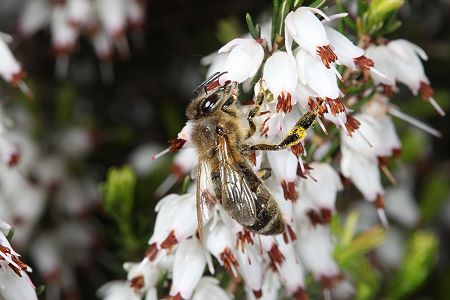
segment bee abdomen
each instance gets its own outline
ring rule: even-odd
[[[285,228],[285,223],[281,212],[276,202],[264,187],[258,191],[259,200],[257,204],[257,213],[256,222],[250,226],[246,226],[246,229],[260,234],[269,235],[274,235],[283,233]]]

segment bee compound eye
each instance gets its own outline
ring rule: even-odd
[[[201,109],[203,114],[210,113],[214,108],[218,100],[218,95],[216,94],[212,94],[204,100],[201,106]]]

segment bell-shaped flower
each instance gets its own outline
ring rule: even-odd
[[[69,25],[66,6],[59,4],[54,7],[51,20],[51,25],[52,41],[53,47],[55,51],[58,56],[64,56],[69,54],[73,49],[78,38],[78,31]]]
[[[14,86],[17,86],[21,84],[25,74],[22,68],[19,63],[13,55],[7,44],[4,39],[0,37],[0,61],[1,59],[0,68],[0,76],[6,81],[10,83]]]
[[[316,17],[314,13],[318,13],[326,19],[328,17],[319,10],[307,7],[301,7],[293,12],[291,12],[286,16],[285,23],[285,41],[287,52],[292,55],[292,40],[298,43],[297,44],[311,55],[320,59],[326,68],[330,68],[330,64],[338,58],[331,48],[330,43],[327,37],[324,26],[320,20]]]
[[[125,299],[130,300],[140,300],[141,296],[135,293],[132,288],[127,281],[122,281],[116,280],[118,281],[112,281],[105,284],[101,286],[97,292],[97,296],[103,300],[121,300]]]
[[[220,85],[229,80],[241,83],[254,76],[260,67],[264,57],[264,51],[262,46],[255,39],[246,39],[238,38],[231,41],[218,50],[218,53],[228,53],[221,72],[228,72],[219,78]]]
[[[236,269],[238,265],[237,259],[234,251],[236,243],[231,232],[228,228],[223,222],[220,221],[207,229],[204,242],[207,250],[219,261],[220,265],[225,267],[226,270],[230,273],[236,278],[238,278],[237,271]]]
[[[238,260],[239,264],[238,270],[245,283],[246,289],[252,291],[254,295],[258,298],[262,295],[262,283],[264,270],[262,264],[260,255],[253,246],[245,245],[244,251],[237,251]]]
[[[71,26],[76,27],[74,28],[79,28],[87,23],[90,17],[92,17],[93,9],[92,1],[88,0],[68,0],[66,4],[67,14],[67,20]]]
[[[149,241],[150,246],[151,245],[155,244],[158,249],[171,249],[178,243],[193,235],[197,229],[196,198],[195,193],[186,193],[188,194],[180,195],[172,194],[165,197],[156,205],[155,209],[158,213],[155,224],[154,232]]]
[[[334,247],[329,230],[329,229],[322,225],[318,225],[313,227],[309,226],[306,226],[300,229],[298,239],[296,243],[298,253],[306,269],[312,272],[316,280],[320,281],[325,288],[332,288],[337,282],[341,281],[341,273],[338,266],[333,258],[333,253]]]
[[[161,269],[156,266],[149,264],[142,265],[138,263],[125,263],[124,268],[128,273],[127,278],[129,282],[131,287],[133,288],[136,293],[141,293],[147,291],[156,286],[162,274]]]
[[[280,295],[279,292],[281,284],[278,274],[268,269],[264,275],[262,293],[255,295],[252,291],[246,290],[246,300],[278,300]],[[301,298],[295,298],[298,299],[303,299]]]
[[[420,220],[420,213],[419,208],[410,188],[406,185],[401,185],[387,190],[385,195],[386,211],[389,217],[394,219],[403,225],[408,227],[413,228],[419,224]]]
[[[184,241],[180,244],[175,254],[172,276],[172,285],[170,291],[170,296],[175,297],[177,296],[183,299],[191,299],[194,289],[200,281],[206,265],[206,261],[202,247],[198,240],[195,237]]]
[[[310,178],[300,180],[299,189],[301,192],[301,197],[307,197],[312,200],[317,209],[317,213],[325,223],[330,223],[332,214],[335,212],[335,204],[337,192],[342,190],[343,188],[340,178],[336,171],[328,164],[323,163],[314,162],[310,164],[311,170],[309,171],[310,175]]]
[[[380,84],[384,86],[388,89],[386,92],[390,97],[392,93],[392,88],[395,88],[396,75],[394,71],[394,67],[395,62],[393,59],[389,49],[384,45],[374,46],[376,45],[370,45],[366,50],[366,56],[374,61],[375,66],[379,73],[375,72],[371,69],[370,73],[375,85],[379,85]],[[385,74],[382,76],[378,73]]]
[[[282,186],[284,193],[284,198],[292,201],[296,201],[298,195],[297,194],[295,186],[295,182],[297,174],[297,170],[298,160],[296,156],[290,150],[284,149],[286,150],[275,151],[271,151],[267,152],[267,157],[274,176],[277,180],[278,184]]]
[[[52,10],[52,6],[50,2],[46,0],[37,0],[33,1],[27,1],[20,15],[17,27],[18,32],[21,37],[28,37],[32,35],[36,32],[48,25]]]
[[[124,0],[96,0],[95,4],[99,19],[107,33],[111,36],[115,38],[120,37],[125,34],[126,26],[126,8]]]
[[[263,78],[268,88],[272,93],[275,99],[277,99],[277,112],[281,110],[286,113],[292,111],[292,105],[295,104],[293,96],[297,85],[298,75],[295,58],[286,52],[278,51],[268,58],[264,66],[263,74]]]
[[[206,299],[225,300],[230,300],[232,299],[226,291],[220,287],[218,279],[211,277],[203,277],[199,282],[196,287],[193,295],[192,300],[202,300]]]
[[[307,52],[303,50],[299,50],[296,55],[297,68],[299,73],[299,79],[302,84],[307,86],[313,91],[320,97],[325,99],[326,98],[335,99],[339,97],[340,93],[337,83],[336,73],[334,68],[327,68],[317,59],[313,56]]]
[[[331,44],[332,49],[336,53],[337,57],[337,63],[344,65],[354,70],[356,66],[355,64],[358,60],[355,63],[355,59],[359,58],[364,56],[364,50],[359,47],[354,45],[349,39],[342,34],[336,30],[328,26],[324,26],[327,36],[327,37]]]
[[[294,295],[297,297],[301,295],[306,296],[305,285],[304,279],[305,271],[303,266],[301,262],[296,253],[293,243],[285,243],[280,236],[277,236],[278,246],[281,253],[284,259],[281,263],[277,268],[277,270],[283,285],[286,287],[287,294],[290,296]]]
[[[414,95],[420,94],[423,99],[430,102],[437,112],[442,115],[445,115],[445,113],[435,100],[433,97],[434,96],[434,92],[425,73],[421,59],[426,61],[428,58],[424,50],[407,40],[400,39],[391,41],[387,45],[387,47],[390,51],[393,57],[391,58],[396,62],[393,66],[395,74],[397,80],[407,85]]]

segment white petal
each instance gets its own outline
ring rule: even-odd
[[[359,47],[354,45],[349,39],[339,32],[331,27],[325,26],[325,30],[328,38],[334,51],[338,58],[338,60],[341,64],[345,65],[350,68],[354,68],[354,63],[353,59],[364,55],[364,50]]]
[[[284,149],[286,150],[274,151],[268,151],[267,155],[269,163],[274,174],[278,181],[284,180],[288,182],[292,182],[295,181],[298,162],[297,158],[290,150]]]
[[[263,77],[268,87],[273,94],[276,99],[282,92],[293,94],[297,83],[298,75],[295,58],[285,52],[280,51],[275,53],[267,59],[265,64],[263,73]]]
[[[170,294],[172,297],[179,293],[183,299],[187,299],[191,298],[193,292],[196,285],[197,285],[201,278],[206,265],[206,261],[200,244],[196,238],[192,238],[184,241],[179,246],[175,254],[173,273],[173,279]]]

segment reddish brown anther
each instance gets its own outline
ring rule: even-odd
[[[424,82],[420,82],[419,93],[424,100],[428,100],[430,98],[434,96],[434,91],[432,87],[428,84]]]
[[[317,53],[320,57],[323,63],[326,67],[326,68],[330,69],[330,63],[331,63],[337,60],[337,56],[333,51],[330,46],[331,45],[328,45],[324,46],[318,46],[316,51]]]
[[[294,231],[290,225],[286,224],[285,227],[285,229],[283,233],[283,240],[287,245],[290,241],[294,241],[298,238],[297,237]]]
[[[152,261],[156,258],[158,251],[158,247],[157,249],[156,243],[154,243],[150,245],[146,252],[145,256],[149,258],[150,261]]]
[[[395,94],[394,93],[392,85],[382,84],[381,85],[383,89],[383,94],[387,96],[387,97],[391,97]]]
[[[288,93],[282,92],[279,96],[278,94],[277,101],[276,110],[277,112],[282,111],[285,113],[287,113],[291,111],[292,109],[292,97],[290,93]]]
[[[279,268],[276,266],[281,266],[281,265],[285,259],[284,255],[281,252],[279,248],[276,244],[273,244],[268,254],[271,261],[271,266],[274,272],[275,271]]]
[[[295,183],[293,182],[287,182],[284,180],[282,180],[281,185],[283,189],[284,195],[284,197],[286,200],[290,200],[294,202],[297,200],[298,195],[296,191]]]
[[[378,209],[384,209],[385,205],[384,204],[384,197],[382,195],[378,194],[377,195],[377,196],[374,202],[374,206]]]
[[[220,253],[220,260],[223,264],[223,265],[227,272],[231,274],[237,283],[238,282],[240,281],[239,275],[238,277],[237,273],[233,271],[239,266],[239,264],[236,258],[232,252],[230,248],[226,247],[222,253]]]
[[[300,143],[297,144],[291,147],[291,150],[294,155],[298,157],[304,153],[304,148],[302,144]]]
[[[320,208],[320,212],[322,221],[324,224],[329,224],[331,222],[332,214],[332,210],[331,210],[327,208]]]
[[[313,169],[306,163],[303,163],[304,172],[303,170],[300,165],[301,164],[298,164],[296,173],[297,175],[298,176],[302,178],[307,179],[307,176],[306,176],[309,171],[309,170]]]
[[[17,165],[20,161],[21,157],[19,153],[16,152],[12,154],[9,159],[8,164],[9,167],[13,167]]]
[[[254,243],[251,232],[247,230],[244,229],[244,230],[237,233],[236,248],[237,250],[241,250],[244,254],[245,244],[246,243],[253,245]]]
[[[168,141],[169,147],[169,151],[171,152],[175,152],[183,147],[183,146],[186,142],[186,140],[178,138],[174,139],[172,139]]]
[[[352,116],[347,114],[347,121],[345,124],[345,126],[349,135],[352,136],[352,135],[360,126],[360,122]]]
[[[346,108],[345,106],[340,99],[334,99],[326,98],[326,102],[328,105],[331,111],[329,112],[334,116],[335,116],[339,113],[341,113],[346,112]]]
[[[302,288],[298,288],[296,292],[295,291],[294,296],[295,300],[308,300],[308,297],[306,291]]]
[[[257,290],[259,291],[253,291],[253,293],[256,299],[257,298],[258,299],[262,297],[262,290]]]
[[[22,70],[12,75],[10,82],[12,86],[17,87],[24,78],[26,75],[25,71]]]
[[[161,244],[161,248],[164,249],[169,249],[169,250],[173,248],[178,242],[176,238],[174,230],[172,230],[166,238]]]
[[[139,275],[131,279],[130,283],[130,287],[131,287],[136,291],[134,292],[139,292],[143,287],[144,289],[145,283],[144,277],[143,275]]]
[[[362,70],[368,70],[374,66],[374,62],[372,59],[368,58],[365,56],[359,56],[361,57],[354,58],[354,62],[356,66],[357,66]]]
[[[166,299],[171,300],[183,300],[185,299],[181,296],[180,292],[178,293],[174,296],[170,296]]]
[[[329,289],[333,288],[333,287],[344,279],[344,277],[342,273],[339,273],[339,274],[332,276],[323,275],[320,277],[320,281],[323,287],[327,289]]]
[[[322,222],[321,215],[315,210],[310,209],[306,214],[310,220],[311,224],[314,226],[319,225],[317,224],[322,224]]]

